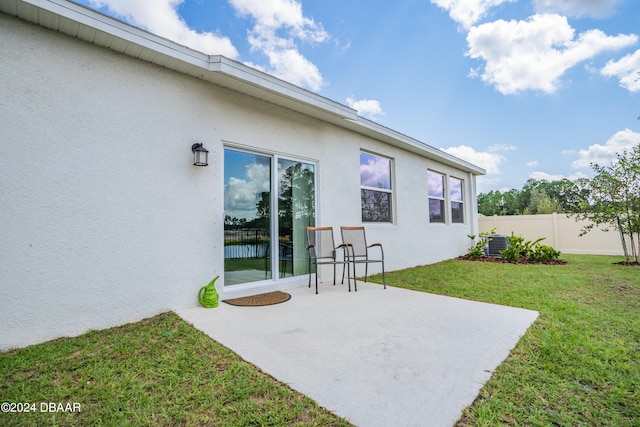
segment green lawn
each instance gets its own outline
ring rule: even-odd
[[[231,259],[225,260],[224,264],[226,272],[251,270],[266,271],[264,270],[270,271],[270,260],[265,260],[265,258],[245,258],[241,259]],[[293,266],[291,262],[287,263],[285,271],[279,272],[287,275],[291,275]]]
[[[539,318],[521,340],[506,361],[497,369],[472,406],[466,409],[459,425],[601,426],[640,426],[640,267],[613,265],[612,261],[622,261],[619,257],[564,255],[570,264],[550,266],[471,262],[456,260],[387,274],[387,283],[399,287],[540,311]]]
[[[5,402],[36,402],[35,413],[0,413],[0,426],[45,426],[49,425],[106,426],[204,426],[346,426],[350,424],[318,406],[315,402],[269,376],[183,321],[174,313],[166,313],[143,321],[106,330],[91,332],[76,338],[64,338],[0,355],[0,395]],[[81,412],[67,413],[40,413],[41,402],[79,403]]]
[[[428,266],[388,273],[387,283],[393,286],[537,310],[541,315],[482,390],[473,406],[467,409],[458,425],[613,426],[640,426],[640,267],[613,266],[614,257],[565,255],[570,264],[552,266],[485,263],[454,260]],[[141,322],[101,331],[94,331],[77,338],[65,338],[0,354],[0,396],[2,401],[36,403],[36,413],[0,413],[0,425],[89,425],[336,426],[349,426],[348,422],[333,415],[308,398],[290,389],[191,327],[174,314],[167,313]],[[40,413],[41,402],[79,403],[82,411],[71,413]]]

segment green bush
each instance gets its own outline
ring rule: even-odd
[[[467,253],[469,257],[473,259],[478,258],[484,255],[484,247],[489,239],[484,239],[480,238],[473,246],[471,246]],[[475,235],[470,235],[467,237],[469,237],[473,240],[475,239]]]
[[[544,245],[537,245],[530,255],[529,258],[530,260],[538,262],[545,262],[550,260],[559,258],[561,253],[550,246]]]
[[[500,252],[502,258],[510,262],[521,261],[545,262],[553,259],[557,259],[560,255],[560,252],[549,246],[541,245],[540,242],[546,238],[540,238],[534,241],[525,241],[524,237],[520,236],[516,236],[512,231],[512,235],[506,237],[508,248]]]
[[[481,240],[468,250],[468,256],[473,259],[478,258],[484,255],[484,244]]]
[[[488,232],[480,233],[478,241],[474,243],[476,236],[474,235],[466,235],[472,240],[472,245],[468,250],[467,254],[471,259],[475,259],[485,255],[485,248],[489,241],[492,240],[489,236],[495,232],[495,227]]]

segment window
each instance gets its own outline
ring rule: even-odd
[[[432,171],[428,171],[428,185],[429,207],[429,218],[430,222],[434,222],[445,223],[445,203],[444,180],[444,175]]]
[[[308,261],[306,237],[306,227],[315,225],[315,164],[279,156],[224,148],[224,246],[225,286],[230,286],[262,281],[275,281],[293,276],[305,275],[308,271]]]
[[[361,152],[360,157],[361,202],[362,218],[362,222],[392,222],[392,198],[391,175],[391,160],[387,158],[364,152]]]
[[[451,223],[464,223],[463,206],[463,181],[457,178],[449,177],[449,191],[451,207]]]

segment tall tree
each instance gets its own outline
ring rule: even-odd
[[[524,209],[523,214],[549,214],[563,212],[564,210],[562,206],[557,199],[551,197],[544,189],[538,188],[533,188],[530,193],[529,205]]]
[[[576,213],[576,219],[590,219],[594,224],[584,228],[582,233],[587,233],[596,226],[600,226],[607,231],[612,229],[617,231],[620,235],[622,247],[627,261],[631,259],[638,263],[638,249],[640,241],[640,144],[630,149],[617,154],[617,160],[606,166],[591,164],[595,176],[591,179],[583,179],[579,181],[579,185],[586,195],[577,206]]]

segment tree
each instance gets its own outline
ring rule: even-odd
[[[488,193],[480,193],[477,197],[478,212],[484,215],[489,216],[498,215],[502,215],[502,211],[501,206],[503,202],[502,199],[502,194],[498,191],[493,191],[493,190]]]
[[[483,215],[489,216],[496,215],[515,215],[523,213],[518,209],[519,197],[519,191],[515,189],[512,189],[504,192],[496,191],[491,191],[486,194],[480,193],[477,198],[478,206],[478,212]]]
[[[576,183],[566,178],[560,180],[550,181],[541,181],[538,187],[546,193],[552,201],[556,202],[560,205],[555,212],[571,212],[576,203],[580,200],[580,190]]]
[[[530,191],[530,198],[529,205],[524,209],[523,214],[550,214],[558,212],[564,212],[563,208],[556,198],[552,199],[543,189],[535,188]]]
[[[620,233],[621,242],[627,263],[632,259],[638,263],[638,249],[640,242],[640,144],[629,150],[617,154],[617,160],[606,166],[591,163],[595,176],[591,179],[581,179],[578,184],[583,191],[583,199],[576,205],[576,219],[590,219],[595,224],[585,227],[582,231],[583,235],[597,226],[602,226],[605,231],[613,229]]]
[[[581,189],[572,181],[566,178],[561,180],[553,181],[530,179],[526,182],[521,190],[512,189],[505,192],[491,191],[487,194],[482,193],[478,195],[478,212],[483,215],[518,215],[523,214],[564,213],[572,212],[581,197]]]
[[[280,179],[280,191],[278,201],[278,220],[281,235],[291,234],[294,226],[294,219],[300,220],[302,218],[306,219],[307,225],[311,225],[315,210],[314,179],[314,175],[312,171],[306,168],[300,163],[294,163],[285,169],[284,173]]]

